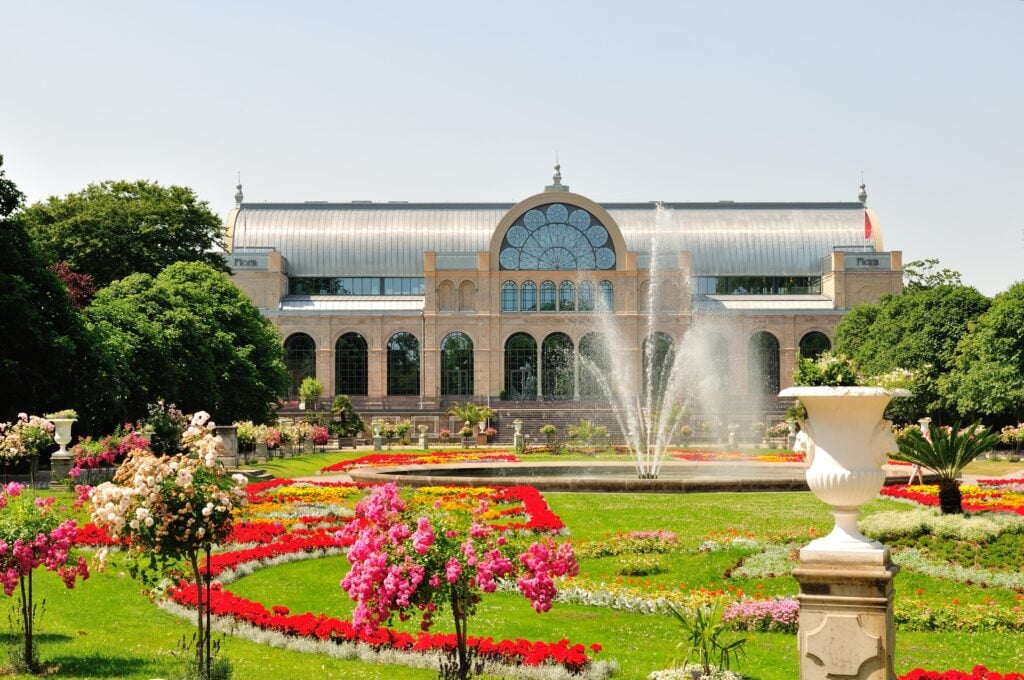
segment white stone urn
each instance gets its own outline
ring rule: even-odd
[[[517,418],[513,420],[514,434],[521,434],[523,423],[522,419]]]
[[[890,422],[883,419],[884,410],[893,397],[910,397],[908,390],[852,386],[848,387],[791,387],[782,391],[779,396],[799,398],[808,412],[806,420],[801,424],[809,439],[807,453],[809,464],[806,474],[808,486],[815,496],[832,507],[835,525],[831,533],[808,544],[801,552],[823,554],[842,560],[844,556],[856,559],[857,554],[887,552],[883,545],[864,536],[857,530],[856,521],[859,506],[875,498],[884,483],[885,474],[881,467],[887,460],[888,454],[897,450]]]
[[[59,450],[53,454],[64,457],[71,456],[66,449],[66,445],[72,441],[71,434],[73,423],[78,420],[74,418],[54,418],[50,420],[54,425],[54,440],[59,446]]]

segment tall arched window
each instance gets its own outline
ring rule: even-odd
[[[642,348],[642,369],[643,381],[642,388],[645,394],[650,395],[654,402],[661,402],[669,381],[674,360],[674,344],[671,336],[663,332],[657,331],[645,338]]]
[[[359,333],[345,333],[337,340],[335,348],[335,394],[364,396],[368,394],[368,348],[365,340]]]
[[[542,346],[542,393],[544,398],[559,399],[568,399],[572,397],[574,388],[574,361],[572,340],[564,333],[557,332],[549,335],[544,339]]]
[[[556,293],[555,284],[551,281],[543,281],[540,287],[540,311],[556,311]]]
[[[293,397],[298,396],[298,391],[302,381],[307,377],[316,377],[316,365],[315,356],[316,348],[314,340],[308,335],[304,333],[296,333],[289,336],[284,342],[285,358],[285,365],[290,377],[288,396]]]
[[[600,282],[600,291],[602,308],[610,311],[614,309],[614,289],[613,284],[609,281],[605,280]]]
[[[393,335],[387,343],[387,372],[388,394],[393,396],[412,395],[418,395],[420,390],[419,378],[420,374],[419,342],[415,336],[406,332],[400,332]]]
[[[537,352],[537,344],[534,338],[526,333],[515,333],[506,340],[504,351],[504,387],[507,398],[513,400],[534,399],[536,395],[538,369]]]
[[[460,332],[453,332],[446,336],[441,343],[441,396],[458,395],[470,395],[474,394],[473,369],[473,343],[468,336]]]
[[[780,374],[779,343],[776,337],[770,333],[761,331],[751,336],[748,342],[748,392],[755,394],[778,394],[780,387]]]
[[[537,289],[536,284],[532,281],[524,281],[521,287],[521,311],[528,312],[533,312],[537,311]]]
[[[611,361],[605,340],[599,333],[593,332],[585,335],[580,339],[578,351],[579,357],[579,392],[581,398],[588,399],[603,398],[607,396],[603,387],[612,368]]]
[[[559,293],[559,311],[575,311],[576,305],[575,285],[569,281],[564,281],[560,284]]]
[[[802,358],[816,359],[823,353],[831,349],[831,343],[828,337],[823,333],[817,331],[813,331],[804,335],[801,339],[799,345],[799,351]]]
[[[518,311],[518,295],[517,284],[512,281],[505,281],[502,286],[502,312],[511,312]]]
[[[593,311],[594,307],[594,285],[589,281],[585,281],[580,284],[578,306],[580,311]]]

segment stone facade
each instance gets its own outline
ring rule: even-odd
[[[769,333],[778,343],[778,387],[789,386],[803,337],[816,331],[831,340],[836,325],[850,306],[901,290],[901,252],[884,252],[875,214],[854,203],[839,205],[876,225],[872,239],[854,251],[842,250],[849,244],[838,242],[820,258],[820,289],[811,294],[767,295],[699,294],[694,276],[706,276],[710,265],[702,264],[700,247],[669,252],[654,315],[649,309],[650,257],[629,246],[615,217],[605,207],[556,185],[509,208],[491,229],[488,248],[462,253],[458,243],[447,253],[439,249],[421,251],[422,296],[289,296],[290,263],[298,257],[316,258],[316,242],[303,251],[281,247],[265,234],[242,241],[239,227],[248,207],[240,204],[227,220],[233,260],[243,265],[234,267],[234,280],[278,328],[284,340],[301,332],[315,343],[315,375],[324,385],[326,398],[336,393],[335,345],[344,334],[357,333],[366,343],[366,395],[352,395],[367,408],[435,409],[452,399],[499,400],[506,390],[505,343],[514,333],[529,333],[539,349],[547,335],[564,332],[577,349],[584,334],[609,321],[609,313],[585,311],[502,311],[502,288],[510,281],[521,291],[524,283],[554,282],[556,294],[566,280],[578,290],[589,281],[596,294],[603,281],[613,285],[613,316],[623,343],[613,361],[640,366],[644,340],[652,329],[666,333],[677,346],[690,328],[711,316],[729,323],[720,351],[727,357],[727,390],[734,394],[750,394],[762,388],[750,384],[750,339],[757,332]],[[529,211],[553,204],[584,210],[608,230],[608,243],[617,257],[612,269],[555,270],[549,269],[504,269],[499,262],[510,225]],[[419,341],[419,393],[397,397],[388,395],[388,341],[397,333],[409,333]],[[472,395],[441,394],[441,345],[449,333],[463,333],[473,342]],[[401,207],[389,206],[386,219],[402,220]],[[790,249],[800,246],[791,234],[778,232]],[[380,262],[380,276],[390,276],[386,252]],[[319,270],[321,276],[347,276],[347,271]],[[814,220],[813,204],[806,204],[807,220]],[[753,267],[746,274],[753,276],[766,274]],[[740,246],[734,255],[741,260],[746,256]],[[808,271],[782,272],[808,276]],[[296,212],[310,207],[294,204]],[[578,378],[572,396],[578,397]],[[745,207],[728,206],[735,213]]]

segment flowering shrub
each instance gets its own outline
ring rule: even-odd
[[[19,413],[17,419],[12,422],[6,422],[0,423],[0,464],[8,465],[21,459],[39,455],[47,447],[53,443],[53,437],[54,425],[50,421],[35,415],[30,416],[24,413]]]
[[[307,441],[313,439],[314,433],[314,428],[313,424],[305,421],[301,421],[293,426],[292,431],[293,440],[296,444],[301,445]]]
[[[369,633],[397,614],[405,620],[418,611],[421,616],[421,629],[429,630],[435,614],[441,608],[450,608],[455,623],[458,678],[468,677],[470,662],[467,641],[467,625],[482,594],[496,591],[498,578],[509,577],[519,570],[518,587],[537,612],[548,611],[556,592],[554,577],[577,574],[578,567],[570,544],[555,545],[549,538],[532,544],[513,561],[505,553],[509,551],[507,540],[468,513],[438,512],[413,517],[393,484],[376,486],[368,497],[356,505],[356,518],[341,534],[353,541],[347,556],[352,566],[341,585],[356,603],[352,622],[357,631]]]
[[[105,530],[129,552],[131,572],[149,582],[172,571],[184,560],[190,567],[195,584],[204,582],[199,567],[200,554],[205,551],[208,561],[212,545],[222,542],[232,530],[234,509],[246,504],[245,479],[242,475],[228,476],[216,458],[223,448],[219,438],[213,435],[213,424],[205,412],[197,412],[180,440],[185,453],[159,457],[142,450],[131,451],[112,481],[99,485],[91,491],[92,520],[100,528]],[[201,673],[211,666],[211,639],[208,619],[204,626],[204,608],[208,617],[209,596],[200,607],[198,618],[197,665]],[[101,564],[107,550],[101,549],[97,554]],[[205,581],[208,596],[210,585],[208,570]]]
[[[70,451],[73,457],[73,465],[68,475],[73,479],[78,479],[83,470],[93,470],[106,466],[111,466],[123,461],[129,452],[136,449],[149,450],[149,442],[135,431],[131,423],[126,423],[123,427],[119,427],[114,433],[96,441],[88,437],[81,439]]]
[[[574,550],[578,558],[596,558],[626,554],[642,554],[671,552],[678,549],[678,538],[674,532],[662,530],[655,531],[635,531],[610,535],[598,540],[590,541],[573,541]]]
[[[283,439],[282,431],[279,428],[274,427],[270,428],[267,428],[263,434],[263,440],[266,444],[268,448],[272,450],[280,447],[282,443]]]
[[[751,631],[777,631],[793,633],[797,631],[799,615],[799,601],[789,598],[779,599],[742,600],[729,604],[725,609],[722,620],[732,623],[733,627]]]
[[[326,445],[330,436],[328,428],[323,426],[313,426],[312,440],[315,445],[320,446]]]
[[[25,644],[21,656],[26,667],[34,671],[39,670],[34,648],[34,608],[32,600],[32,573],[39,565],[59,574],[67,588],[73,588],[77,578],[88,579],[89,573],[84,558],[75,556],[71,550],[77,535],[75,521],[66,518],[56,507],[54,497],[40,498],[23,492],[25,486],[13,482],[0,489],[0,582],[6,596],[11,596],[17,588],[20,592],[20,622]]]

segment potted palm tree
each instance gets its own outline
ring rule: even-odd
[[[472,437],[475,429],[479,428],[480,436],[484,439],[483,443],[486,443],[486,437],[483,433],[485,423],[490,418],[494,416],[494,411],[488,407],[479,405],[472,402],[466,402],[462,404],[456,404],[448,409],[448,414],[454,416],[460,421],[464,423],[463,429],[469,428],[468,434],[462,434],[463,438]]]
[[[942,514],[963,514],[959,477],[964,469],[971,461],[995,447],[1001,436],[976,422],[961,430],[959,423],[951,427],[937,427],[930,423],[927,437],[920,429],[909,428],[898,441],[899,451],[893,457],[899,460],[912,463],[933,471],[939,478],[939,501]]]

